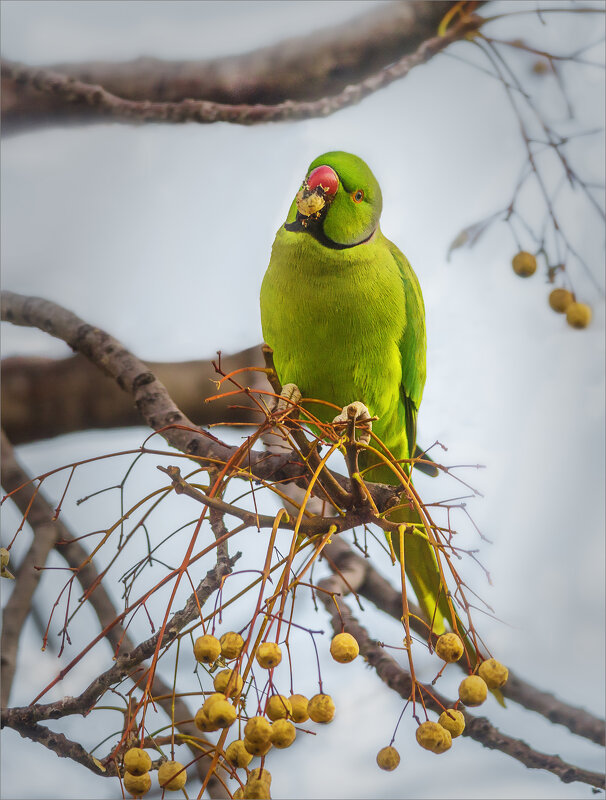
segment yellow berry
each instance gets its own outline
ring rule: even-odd
[[[233,800],[243,800],[244,798],[244,791],[242,787],[238,787],[235,791],[233,795]]]
[[[254,800],[266,800],[270,797],[271,775],[266,768],[255,768],[249,773],[243,796],[245,798],[250,798]]]
[[[308,708],[308,698],[300,694],[294,694],[289,697],[289,701],[292,709],[292,718],[295,723],[301,723],[309,719]]]
[[[451,733],[439,724],[434,722],[427,721],[418,726],[416,733],[416,738],[419,745],[423,748],[439,754],[444,752],[450,748],[452,743]]]
[[[281,749],[289,747],[292,744],[296,737],[296,731],[294,725],[285,719],[278,719],[272,724],[270,738],[271,742],[276,748]]]
[[[4,548],[0,548],[0,576],[9,579],[15,579],[15,576],[7,569],[10,559],[10,554],[8,549]]]
[[[344,632],[334,636],[331,642],[330,649],[331,654],[334,660],[340,663],[348,663],[354,660],[359,655],[359,646],[355,638],[349,633]]]
[[[167,761],[162,763],[158,770],[158,782],[161,788],[171,791],[176,791],[181,789],[185,786],[187,778],[186,770],[182,764],[176,761]]]
[[[262,668],[269,669],[278,665],[281,660],[281,651],[279,646],[273,642],[266,642],[259,645],[256,655],[257,661]]]
[[[574,298],[571,292],[562,288],[557,288],[552,290],[548,298],[550,307],[556,312],[561,313],[565,312],[570,304],[574,302]]]
[[[308,701],[308,713],[312,721],[320,723],[329,723],[334,718],[335,710],[335,705],[330,695],[324,694],[317,694]]]
[[[252,755],[246,750],[243,740],[239,739],[229,744],[226,750],[226,760],[233,766],[239,768],[247,767],[252,759]]]
[[[485,682],[490,689],[499,689],[507,683],[508,675],[508,669],[502,664],[495,659],[491,658],[481,663],[477,673]]]
[[[260,780],[252,778],[248,780],[243,793],[243,797],[247,800],[269,800],[270,796],[270,788],[268,784]]]
[[[269,786],[271,785],[272,777],[270,772],[264,767],[256,767],[250,771],[248,776],[248,780],[259,780],[265,783]]]
[[[486,700],[487,694],[487,686],[485,681],[478,675],[473,675],[464,679],[459,686],[459,698],[466,706],[476,706],[480,705]]]
[[[213,684],[216,691],[221,692],[227,695],[227,687],[233,672],[231,669],[224,669],[215,676]],[[243,689],[243,682],[241,676],[236,673],[234,680],[231,681],[229,693],[230,696],[237,694]]]
[[[288,699],[287,699],[281,695],[274,695],[268,700],[265,712],[268,718],[273,721],[291,716],[292,716],[292,706]]]
[[[452,738],[455,738],[462,734],[465,728],[465,719],[463,714],[461,711],[453,709],[448,709],[441,713],[438,721],[441,726],[450,732]]]
[[[151,777],[148,771],[140,774],[133,774],[127,771],[124,776],[123,781],[124,787],[129,793],[135,797],[140,797],[148,792],[151,787]]]
[[[209,695],[205,700],[203,704],[202,708],[207,715],[208,716],[210,709],[213,704],[219,700],[226,700],[226,696],[221,692],[216,692]]]
[[[211,732],[219,730],[219,726],[215,724],[210,722],[208,716],[203,707],[197,711],[194,720],[195,724],[198,729],[203,732]]]
[[[194,647],[194,657],[199,663],[212,664],[217,659],[221,652],[221,646],[218,639],[212,635],[207,634],[195,640]]]
[[[152,762],[148,753],[144,750],[137,747],[132,747],[124,754],[124,765],[126,770],[133,775],[142,775],[150,770]]]
[[[270,742],[271,726],[267,719],[260,716],[256,716],[249,719],[244,728],[245,737],[252,742]]]
[[[512,264],[513,268],[517,275],[524,277],[530,277],[536,270],[537,264],[536,257],[530,253],[525,251],[520,251],[513,257]]]
[[[222,635],[220,639],[221,654],[225,658],[229,660],[237,658],[240,654],[244,645],[244,641],[242,637],[239,633],[229,632]]]
[[[436,644],[435,650],[440,659],[448,663],[458,661],[462,656],[464,652],[464,646],[459,636],[454,633],[446,633],[439,637]]]
[[[270,740],[264,741],[251,741],[245,736],[244,741],[243,739],[245,749],[253,756],[262,756],[266,755],[271,748],[272,744]]]
[[[584,303],[574,302],[567,307],[566,313],[566,317],[568,324],[575,328],[580,329],[587,327],[591,320],[592,314],[590,306]]]
[[[397,750],[392,745],[381,749],[377,755],[376,758],[377,763],[380,768],[386,771],[392,771],[396,769],[400,762],[400,756]]]
[[[226,700],[219,700],[213,703],[208,713],[208,717],[211,723],[218,725],[221,728],[226,728],[232,725],[237,718],[237,714],[236,710],[232,704]]]

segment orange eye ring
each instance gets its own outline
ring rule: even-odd
[[[356,203],[361,203],[364,198],[364,191],[360,189],[359,189],[354,192],[351,195],[352,200]]]

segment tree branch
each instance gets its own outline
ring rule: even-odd
[[[466,728],[463,734],[479,742],[485,747],[498,750],[522,763],[529,768],[545,770],[554,774],[566,783],[578,781],[593,786],[603,788],[605,784],[604,775],[582,769],[563,761],[559,756],[542,753],[531,748],[523,741],[503,734],[484,717],[475,717],[465,710],[461,709],[465,717]],[[323,592],[318,595],[331,617],[333,629],[337,634],[343,629],[356,638],[362,655],[369,665],[374,667],[379,677],[405,700],[409,699],[412,689],[411,676],[369,636],[366,630],[355,618],[346,604],[340,599],[338,611],[330,595]],[[448,699],[437,692],[434,687],[429,688],[421,686],[426,707],[438,713],[452,705]],[[331,593],[339,586],[339,582],[329,578],[319,584]]]
[[[34,533],[34,544],[40,536],[47,542],[49,529],[57,552],[75,572],[77,579],[85,593],[115,654],[133,652],[136,646],[121,624],[113,624],[118,617],[118,613],[92,561],[88,560],[88,553],[60,519],[53,520],[54,513],[52,507],[45,499],[42,491],[38,491],[30,509],[35,487],[30,483],[11,497],[23,515],[28,511],[28,521]],[[13,603],[17,588],[16,586],[3,612],[1,685],[2,689],[2,709],[7,706],[13,677],[20,629],[31,606],[25,602],[24,590],[19,590],[21,605]],[[68,756],[99,773],[98,766],[89,755],[74,748],[79,746],[39,725],[14,723],[13,727],[24,737],[40,742],[62,756]],[[200,738],[200,733],[193,722],[185,722],[193,716],[182,698],[172,696],[171,689],[156,672],[151,689],[152,693],[169,718],[175,717],[175,726],[182,735]],[[6,492],[11,492],[28,483],[29,477],[17,461],[11,444],[2,431],[2,485]],[[212,759],[202,756],[196,746],[190,746],[200,779],[204,781]],[[209,795],[213,798],[229,797],[222,783],[213,775],[208,782]],[[114,765],[106,760],[107,770],[103,776],[116,775]],[[18,571],[17,581],[28,563],[27,556]],[[222,567],[229,572],[229,559]],[[28,566],[39,565],[38,561],[32,561]],[[39,571],[33,570],[34,576],[40,575]],[[11,604],[17,608],[10,609]]]
[[[86,767],[96,774],[102,777],[115,777],[118,773],[115,763],[110,763],[106,766],[89,754],[80,744],[69,739],[62,734],[51,730],[39,724],[28,724],[15,720],[9,726],[16,731],[24,738],[40,743],[62,758],[69,758]]]
[[[0,672],[1,693],[0,697],[2,707],[7,705],[16,667],[19,640],[22,629],[31,607],[33,596],[43,573],[35,567],[43,567],[58,537],[66,532],[62,523],[58,520],[53,521],[53,512],[40,494],[34,495],[34,485],[29,485],[28,497],[25,503],[26,508],[32,503],[28,516],[28,520],[34,535],[31,545],[16,572],[13,590],[3,610],[2,623]],[[18,482],[24,474],[15,461],[12,447],[2,430],[1,437],[2,485],[19,486]]]
[[[289,39],[274,45],[241,55],[205,60],[171,62],[153,58],[141,58],[125,63],[68,63],[50,65],[45,71],[58,72],[87,84],[100,85],[112,94],[128,100],[176,103],[190,97],[227,105],[274,105],[287,100],[312,101],[341,92],[347,84],[361,81],[414,50],[424,41],[434,35],[441,19],[454,3],[450,1],[411,0],[388,5],[359,16],[347,23],[316,31],[309,35]],[[81,122],[99,117],[87,104],[67,105],[56,95],[42,92],[33,85],[20,83],[14,77],[4,76],[2,80],[2,116],[4,133],[13,133],[32,126],[73,120]]]
[[[13,357],[2,360],[1,400],[3,425],[8,437],[15,445],[89,429],[133,426],[142,424],[141,416],[131,399],[119,386],[81,354],[63,359]],[[146,367],[167,389],[176,406],[197,425],[245,423],[258,424],[261,417],[249,398],[220,398],[206,404],[205,399],[216,393],[217,374],[209,359],[197,361],[171,363],[146,362]],[[263,367],[262,347],[256,346],[220,359],[226,373],[245,367]],[[250,372],[246,379],[253,388],[270,389],[263,373]]]
[[[528,683],[510,670],[508,681],[501,690],[504,696],[530,710],[540,714],[554,723],[564,725],[573,733],[603,746],[605,742],[605,728],[603,720],[582,709],[570,705]],[[378,608],[400,621],[402,614],[402,594],[377,572],[369,561],[354,553],[346,542],[339,538],[326,548],[330,557],[338,567],[351,569],[354,562],[361,562],[358,569],[364,569],[364,580],[355,588],[359,595],[369,600]],[[415,607],[408,601],[411,612],[410,625],[423,639],[427,639],[427,628],[418,620],[422,615],[421,610]],[[463,662],[457,662],[463,668]]]
[[[460,20],[443,35],[427,39],[413,52],[388,65],[357,83],[351,83],[335,94],[308,101],[285,100],[274,105],[254,104],[229,104],[188,98],[174,102],[156,102],[148,100],[129,100],[112,93],[100,85],[91,84],[59,73],[6,60],[2,60],[2,76],[12,80],[19,86],[32,87],[40,92],[54,96],[61,104],[71,108],[83,107],[99,121],[110,119],[126,122],[167,122],[172,123],[193,122],[202,123],[227,122],[244,125],[324,117],[359,102],[367,96],[406,76],[413,68],[426,62],[450,45],[480,28],[484,20],[480,16],[471,14]]]

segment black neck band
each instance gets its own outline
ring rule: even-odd
[[[284,223],[284,228],[290,232],[301,233],[308,233],[323,246],[335,250],[342,250],[351,248],[366,243],[374,234],[376,229],[372,231],[370,235],[361,241],[350,244],[343,244],[335,242],[328,237],[324,232],[320,221],[315,221],[309,220],[305,226],[303,225],[301,215],[297,214],[297,218],[293,223]]]

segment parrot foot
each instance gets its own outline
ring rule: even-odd
[[[368,445],[370,441],[370,433],[372,429],[372,420],[377,418],[371,417],[368,409],[361,401],[356,401],[344,407],[339,415],[334,418],[333,424],[342,425],[346,425],[352,420],[355,427],[359,428],[360,432],[358,440],[360,444]]]
[[[274,409],[274,413],[280,415],[286,412],[290,412],[294,410],[294,406],[300,402],[302,395],[297,385],[293,383],[288,383],[283,386],[280,397],[278,400]]]

